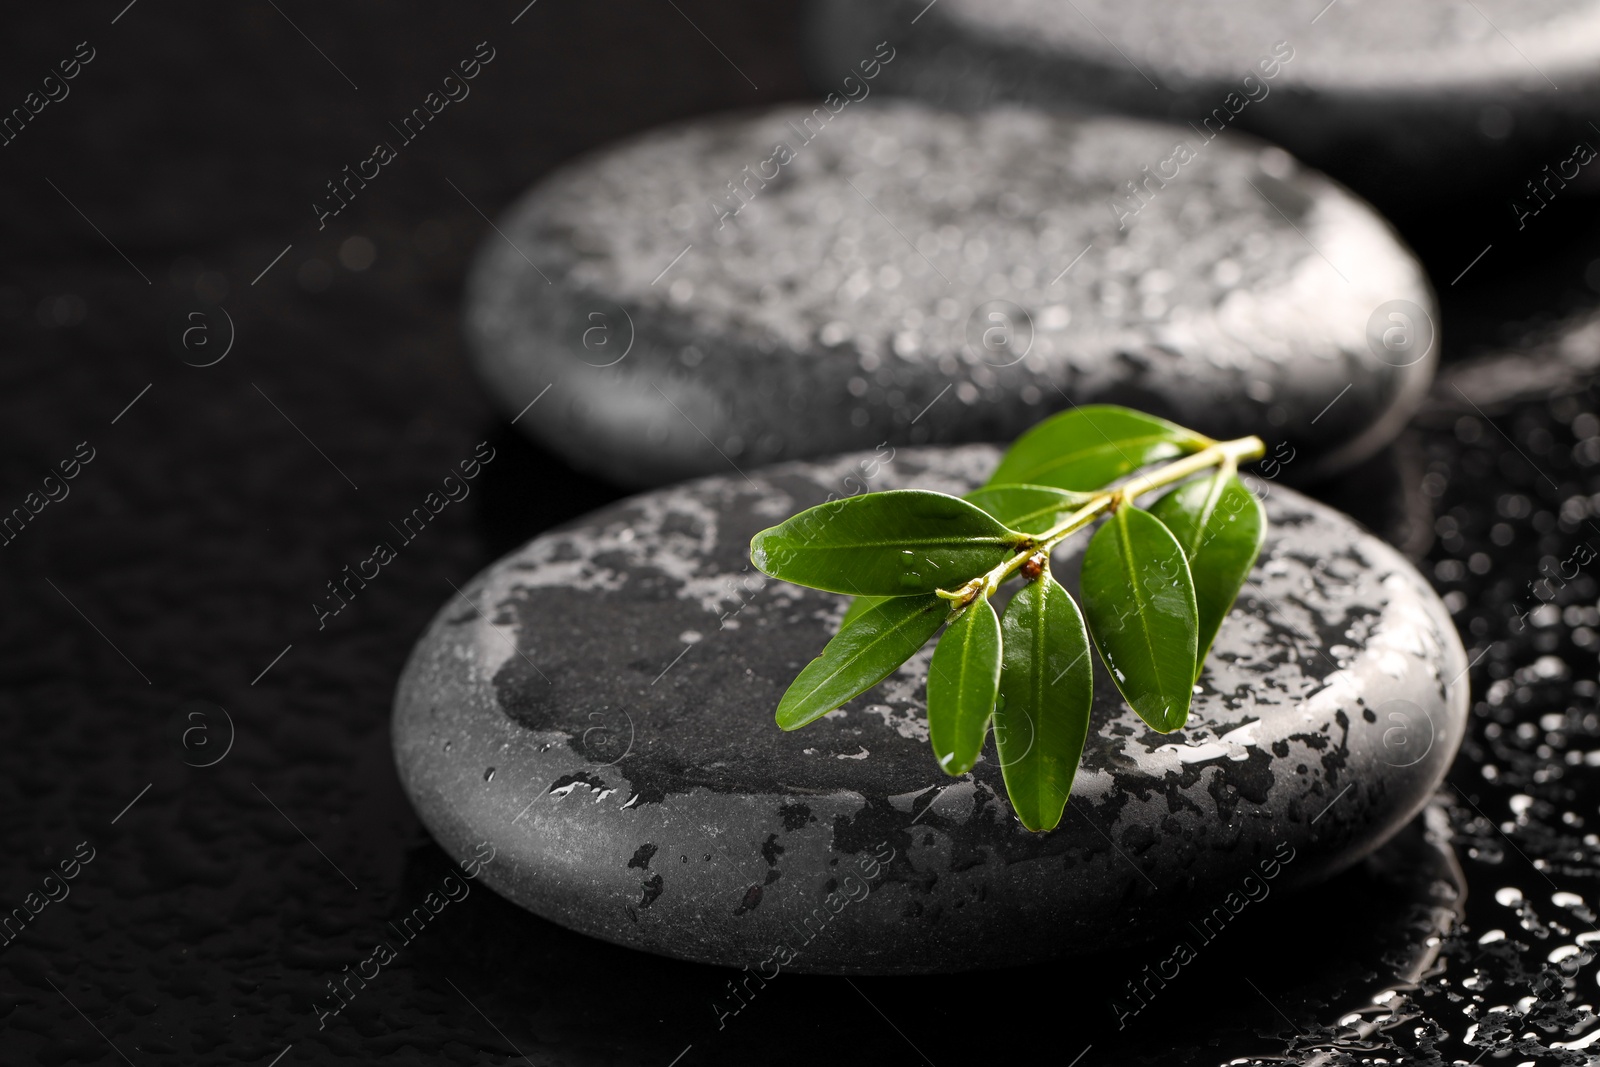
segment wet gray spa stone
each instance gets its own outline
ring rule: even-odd
[[[1158,412],[1221,438],[1257,432],[1296,451],[1288,476],[1301,481],[1360,460],[1393,436],[1427,388],[1437,351],[1432,298],[1419,266],[1377,215],[1331,182],[1252,140],[1222,137],[1182,163],[1173,154],[1188,129],[1128,120],[1073,120],[1012,108],[974,117],[873,99],[812,110],[801,106],[702,120],[650,133],[567,166],[536,186],[485,240],[469,283],[465,326],[478,369],[508,417],[542,397],[516,424],[580,466],[627,484],[648,485],[784,460],[899,444],[1010,440],[1053,410],[1101,400]]]
[[[772,711],[790,679],[834,632],[844,598],[774,582],[748,570],[745,554],[752,533],[864,477],[877,489],[916,486],[958,493],[980,482],[998,455],[980,444],[788,464],[636,496],[532,541],[483,572],[442,608],[412,654],[396,693],[392,738],[402,784],[423,820],[448,853],[465,858],[487,840],[498,852],[481,877],[507,898],[561,925],[623,945],[691,960],[771,969],[778,945],[793,951],[787,970],[900,974],[1010,964],[1139,941],[1253,891],[1265,864],[1279,889],[1324,879],[1373,850],[1421,810],[1458,748],[1468,706],[1464,655],[1446,611],[1409,563],[1337,513],[1281,487],[1266,498],[1273,529],[1241,603],[1221,629],[1186,731],[1157,736],[1124,707],[1097,661],[1096,702],[1084,762],[1059,829],[1031,835],[1013,820],[991,744],[972,774],[953,780],[938,772],[925,732],[924,655],[842,710],[794,734],[777,730]]]
[[[1262,135],[1384,205],[1402,208],[1445,200],[1542,177],[1539,166],[1569,157],[1574,139],[1600,145],[1588,123],[1600,101],[1600,4],[1593,0],[1407,0],[1393,3],[1356,0],[1074,0],[940,0],[817,0],[808,26],[809,62],[819,87],[834,87],[886,40],[897,52],[878,80],[878,88],[954,107],[978,107],[1008,101],[1136,114],[1198,125],[1221,109],[1211,125]]]

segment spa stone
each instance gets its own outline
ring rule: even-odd
[[[1222,438],[1257,433],[1297,456],[1287,476],[1301,483],[1360,461],[1393,437],[1426,390],[1438,352],[1435,305],[1419,265],[1372,209],[1276,148],[1229,134],[1201,142],[1189,128],[1129,120],[1072,119],[1012,108],[973,116],[836,96],[823,104],[704,119],[652,132],[570,164],[537,184],[486,239],[469,281],[466,327],[477,368],[508,419],[577,466],[624,484],[644,485],[881,445],[1011,440],[1049,413],[1094,401],[1129,404]]]
[[[531,541],[486,570],[443,606],[413,652],[396,693],[392,740],[404,790],[443,849],[462,860],[490,842],[497,856],[480,877],[506,898],[562,926],[640,950],[725,966],[851,974],[941,972],[1014,964],[1147,941],[1186,917],[1245,907],[1252,893],[1283,892],[1323,880],[1372,852],[1422,810],[1461,744],[1468,708],[1467,662],[1447,612],[1410,563],[1339,514],[1284,487],[1262,485],[1272,528],[1248,586],[1218,635],[1185,730],[1158,736],[1124,705],[1096,659],[1096,696],[1085,756],[1059,829],[1032,835],[1011,814],[991,742],[971,774],[949,779],[938,770],[927,737],[923,688],[930,647],[872,691],[797,733],[778,731],[772,713],[786,685],[836,630],[845,598],[768,580],[747,566],[751,534],[856,483],[962,492],[983,481],[999,454],[987,445],[860,454],[711,478],[631,498]],[[1058,560],[1056,572],[1074,588],[1077,558]]]

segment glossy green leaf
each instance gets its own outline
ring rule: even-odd
[[[1197,678],[1221,624],[1231,608],[1260,551],[1265,537],[1266,521],[1260,502],[1235,474],[1220,471],[1184,484],[1160,498],[1149,511],[1173,533],[1189,560],[1198,609]]]
[[[1093,499],[1093,493],[1080,493],[1044,486],[1022,485],[1001,485],[983,488],[967,494],[963,498],[979,507],[1012,529],[1031,534],[1040,534],[1051,528],[1065,516]],[[855,597],[847,608],[840,623],[841,628],[886,598],[880,597]]]
[[[1148,725],[1163,734],[1182,727],[1187,719],[1195,674],[1198,622],[1194,585],[1184,550],[1166,526],[1148,512],[1126,504],[1109,517],[1092,538],[1083,558],[1080,583],[1089,627],[1100,653],[1124,698]]]
[[[870,610],[838,632],[818,656],[803,669],[782,697],[776,712],[776,722],[783,730],[797,730],[831,711],[880,682],[913,655],[932,637],[949,615],[949,602],[931,593],[923,596],[892,598]]]
[[[1052,830],[1061,819],[1087,735],[1093,692],[1092,668],[1084,619],[1069,594],[1048,573],[1028,583],[1011,599],[1000,624],[1004,661],[994,718],[997,749],[1008,794],[1019,821],[1031,831]]]
[[[806,586],[849,595],[901,597],[954,588],[1005,560],[1028,537],[1007,527],[975,505],[946,494],[913,490],[898,490],[843,498],[813,507],[753,537],[750,557],[757,568],[770,576]]]
[[[927,707],[930,737],[939,766],[949,775],[962,775],[973,767],[983,746],[998,690],[1001,671],[1001,635],[999,619],[987,598],[979,597],[960,611],[940,639],[930,663],[927,685]]]
[[[863,614],[890,598],[858,596],[851,599],[840,621],[839,627],[841,630]]]
[[[1165,420],[1117,406],[1095,405],[1073,408],[1036,425],[1011,446],[987,485],[1032,484],[1079,491],[1100,489],[1119,478],[1146,465],[1194,452],[1208,444],[1205,438]]]
[[[987,486],[966,495],[964,499],[978,506],[1009,527],[1031,534],[1040,534],[1051,528],[1066,515],[1088,503],[1094,496],[1089,493],[1077,493],[1045,486],[1008,484]]]
[[[1093,493],[1077,493],[1051,487],[1026,485],[1001,485],[982,488],[965,495],[963,499],[976,505],[1010,528],[1031,534],[1044,533],[1065,516],[1093,499]],[[840,623],[841,628],[886,598],[880,597],[855,597],[847,608]]]

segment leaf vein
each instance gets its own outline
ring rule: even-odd
[[[1117,532],[1123,548],[1125,570],[1128,575],[1129,585],[1138,607],[1138,613],[1141,619],[1146,616],[1150,602],[1137,582],[1137,576],[1134,570],[1134,558],[1125,510],[1117,514],[1118,527]],[[1143,625],[1139,627],[1147,650],[1152,676],[1160,680],[1160,673],[1156,668],[1157,658],[1150,628]],[[1165,700],[1164,686],[1157,686],[1163,691],[1162,695]],[[1163,714],[1167,710],[1163,707]]]
[[[867,654],[903,632],[903,630],[919,617],[922,612],[918,611],[875,635],[865,643],[852,655],[841,661],[837,669],[820,680],[818,684],[807,691],[806,696],[811,696],[842,675],[851,667],[867,656]],[[922,610],[931,610],[932,606]]]

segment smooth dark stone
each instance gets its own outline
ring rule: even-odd
[[[1434,547],[1437,500],[1425,476],[1461,459],[1431,445],[1443,435],[1459,446],[1475,444],[1486,434],[1504,441],[1494,424],[1535,426],[1535,442],[1553,437],[1545,424],[1569,427],[1578,437],[1575,448],[1566,450],[1582,464],[1591,464],[1599,453],[1588,442],[1600,429],[1593,417],[1597,373],[1600,369],[1600,310],[1591,307],[1554,322],[1520,330],[1512,343],[1442,367],[1412,425],[1382,451],[1358,465],[1316,485],[1316,498],[1351,515],[1417,563]],[[1549,463],[1540,450],[1551,445],[1534,443],[1517,456],[1547,489],[1557,486],[1542,473]],[[1507,546],[1495,542],[1485,557],[1502,564]],[[1484,515],[1502,518],[1492,499]],[[1446,526],[1459,527],[1459,520],[1451,514]],[[1486,471],[1477,469],[1470,477],[1481,478]]]
[[[886,444],[1010,440],[1051,412],[1094,400],[1130,404],[1223,438],[1256,432],[1298,456],[1287,476],[1301,482],[1361,461],[1393,437],[1426,389],[1437,354],[1434,303],[1418,264],[1369,207],[1279,150],[1231,135],[1206,145],[1167,182],[1150,176],[1143,201],[1125,189],[1171,156],[1186,128],[1128,120],[1080,120],[1009,108],[977,117],[871,100],[839,109],[794,107],[699,121],[653,132],[568,166],[534,188],[485,242],[468,288],[467,328],[478,368],[504,413],[577,466],[635,485]],[[774,161],[780,141],[794,154],[785,166]]]
[[[1559,164],[1579,140],[1600,149],[1591,121],[1600,99],[1600,11],[1591,0],[1378,3],[1209,0],[1172,4],[1154,0],[941,0],[819,0],[810,10],[809,63],[819,90],[835,89],[887,40],[896,59],[881,69],[882,89],[967,109],[1005,102],[1118,112],[1240,130],[1268,138],[1391,210],[1433,205],[1498,188],[1508,198],[1522,194],[1523,180],[1543,181],[1542,163]]]
[[[858,477],[878,489],[913,486],[961,492],[984,478],[998,454],[989,447],[905,450],[880,467],[863,454],[701,481],[632,498],[529,543],[491,567],[442,609],[413,653],[399,685],[392,728],[400,778],[423,820],[450,854],[467,858],[486,840],[499,854],[482,876],[508,899],[572,929],[641,949],[703,962],[757,966],[785,943],[797,953],[786,970],[901,974],[1020,963],[1144,940],[1222,899],[1267,864],[1281,888],[1320,881],[1369,853],[1419,811],[1457,751],[1467,716],[1466,660],[1444,608],[1404,558],[1329,509],[1276,486],[1266,498],[1273,529],[1250,586],[1219,634],[1186,730],[1163,736],[1147,730],[1099,673],[1091,734],[1065,819],[1054,833],[1030,835],[1012,817],[992,748],[968,777],[941,776],[927,744],[922,696],[928,651],[847,708],[793,734],[777,730],[771,714],[788,681],[833,633],[845,599],[764,579],[745,563],[749,536]],[[1056,568],[1072,588],[1076,559]]]
[[[1430,410],[1481,409],[1496,410],[1528,400],[1593,391],[1600,364],[1600,309],[1590,307],[1543,327],[1526,330],[1516,343],[1449,366],[1431,390],[1426,404]]]

